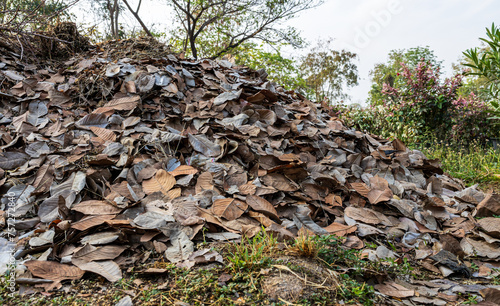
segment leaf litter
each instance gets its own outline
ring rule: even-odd
[[[363,248],[363,241],[381,241],[386,246],[372,255],[388,254],[395,259],[409,258],[423,268],[437,272],[435,281],[378,279],[374,287],[380,294],[413,303],[443,304],[462,291],[498,295],[486,286],[469,288],[459,282],[464,278],[489,279],[492,275],[471,271],[472,262],[481,272],[499,265],[500,225],[495,217],[500,214],[499,194],[485,194],[443,173],[437,160],[429,160],[420,151],[408,149],[399,139],[392,141],[346,128],[340,120],[294,91],[288,91],[266,79],[265,74],[221,60],[187,61],[168,52],[144,48],[141,52],[130,52],[126,41],[117,41],[69,59],[35,68],[16,64],[14,55],[1,55],[0,175],[2,227],[1,247],[16,254],[17,263],[25,267],[24,277],[36,276],[53,282],[42,284],[47,290],[60,287],[61,281],[79,279],[86,271],[100,275],[111,282],[120,280],[124,271],[149,251],[160,251],[168,261],[189,268],[197,264],[223,261],[219,254],[208,249],[196,250],[193,242],[204,239],[237,243],[242,237],[255,235],[261,228],[281,239],[293,239],[301,229],[313,234],[345,236],[353,248]],[[433,288],[441,279],[451,279],[434,294],[419,298],[417,287]],[[8,242],[7,214],[15,217],[14,246]],[[7,260],[1,259],[0,271],[6,271]]]

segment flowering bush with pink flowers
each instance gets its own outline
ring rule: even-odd
[[[403,64],[399,74],[404,81],[404,85],[398,88],[385,84],[382,92],[386,97],[384,105],[370,107],[360,110],[351,110],[344,113],[343,117],[346,122],[360,129],[385,137],[396,137],[408,143],[415,143],[425,141],[443,141],[469,142],[473,140],[483,141],[489,136],[497,132],[493,130],[487,119],[491,114],[489,106],[473,94],[465,97],[458,96],[457,91],[462,84],[462,75],[459,74],[441,81],[439,68],[434,69],[430,63],[423,61],[413,70]]]
[[[457,100],[453,101],[452,116],[452,122],[453,124],[450,133],[451,138],[457,142],[464,139],[469,140],[475,139],[483,142],[490,136],[495,136],[495,131],[498,129],[488,120],[492,115],[492,111],[488,104],[481,100],[472,92],[468,97],[459,97]]]

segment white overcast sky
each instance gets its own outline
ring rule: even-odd
[[[370,88],[370,83],[368,73],[376,63],[385,62],[390,50],[423,46],[429,46],[440,60],[444,60],[445,73],[451,74],[451,63],[457,62],[463,51],[469,48],[481,45],[478,37],[486,37],[485,27],[490,27],[491,23],[500,24],[500,1],[495,0],[351,0],[327,0],[323,6],[304,13],[292,23],[302,31],[303,36],[311,40],[321,37],[333,36],[337,47],[350,49],[359,55],[358,67],[360,78],[359,86],[352,88],[349,92],[352,97],[352,102],[364,103]]]
[[[318,39],[331,37],[335,39],[333,47],[337,49],[344,48],[357,53],[359,57],[358,66],[360,78],[359,85],[349,90],[352,102],[364,104],[370,85],[368,73],[376,63],[385,62],[390,50],[423,46],[430,46],[440,60],[444,60],[445,73],[451,74],[451,64],[457,61],[464,50],[480,45],[479,37],[485,37],[485,27],[491,26],[492,21],[500,26],[500,0],[326,0],[322,6],[302,13],[298,18],[291,20],[289,24],[299,29],[303,37],[313,44]],[[173,23],[169,20],[169,9],[163,3],[169,0],[145,0],[139,14],[147,24],[155,24],[155,30],[171,28]]]

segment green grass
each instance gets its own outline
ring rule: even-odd
[[[258,234],[251,238],[243,237],[242,240],[239,244],[234,244],[229,252],[227,259],[230,263],[230,267],[233,272],[248,271],[256,271],[269,266],[272,262],[272,258],[268,255],[272,254],[274,249],[276,248],[277,242],[276,238],[262,230]]]
[[[432,159],[437,158],[441,160],[443,170],[456,178],[463,180],[466,185],[470,186],[474,184],[480,184],[483,190],[488,189],[493,189],[499,192],[500,182],[500,150],[494,150],[490,147],[486,148],[478,145],[472,145],[467,149],[460,149],[455,146],[441,145],[437,145],[430,148],[419,148],[428,158]]]

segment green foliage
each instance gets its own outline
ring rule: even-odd
[[[371,106],[364,109],[351,108],[340,112],[340,117],[344,119],[349,126],[388,138],[398,138],[409,144],[424,142],[445,140],[450,141],[471,142],[477,140],[485,142],[488,137],[493,137],[499,133],[499,129],[491,127],[486,120],[490,115],[492,111],[485,102],[472,93],[468,96],[460,97],[458,91],[462,84],[462,75],[458,74],[453,77],[444,80],[440,79],[440,71],[429,62],[422,61],[416,67],[412,68],[403,63],[399,75],[399,85],[384,84],[384,88],[382,92],[384,104]]]
[[[425,130],[425,125],[421,122],[410,116],[406,116],[403,110],[399,109],[395,103],[389,106],[380,105],[363,108],[348,106],[338,110],[339,117],[344,120],[347,126],[356,128],[358,130],[366,132],[386,138],[397,138],[406,143],[419,143],[433,138],[432,133]]]
[[[429,63],[434,67],[440,69],[442,65],[442,61],[439,62],[433,51],[428,46],[424,47],[418,47],[406,49],[392,50],[389,53],[387,63],[382,63],[376,64],[374,68],[369,72],[372,83],[371,91],[370,89],[368,101],[371,105],[382,105],[384,102],[385,96],[382,92],[384,83],[396,88],[399,88],[405,84],[404,80],[400,77],[399,73],[401,69],[401,64],[404,63],[411,69],[415,69],[422,60]]]
[[[316,238],[320,247],[318,254],[318,257],[325,261],[329,266],[342,265],[347,266],[354,269],[355,273],[349,272],[340,275],[341,286],[339,286],[338,297],[348,303],[359,302],[368,305],[373,305],[374,296],[374,288],[368,285],[364,282],[359,282],[356,276],[363,273],[362,272],[365,262],[360,259],[359,251],[352,249],[347,249],[342,247],[342,241],[339,237],[332,235],[317,236]]]
[[[468,185],[472,185],[477,183],[500,182],[500,151],[489,147],[486,148],[476,143],[468,146],[468,150],[454,146],[444,145],[436,145],[429,148],[419,148],[427,157],[432,159],[436,158],[441,159],[443,170],[452,176],[463,180]]]
[[[458,95],[463,97],[468,96],[472,94],[476,95],[479,99],[483,101],[487,101],[491,99],[489,91],[489,80],[482,76],[467,74],[467,70],[471,69],[465,66],[472,63],[466,56],[462,56],[457,63],[452,63],[452,70],[454,74],[464,74],[462,79],[463,81],[462,86],[458,90]]]
[[[465,63],[465,66],[469,67],[473,70],[468,73],[470,75],[482,77],[488,80],[489,92],[492,99],[491,104],[496,113],[491,117],[495,123],[500,124],[500,106],[499,102],[500,88],[500,28],[493,23],[491,27],[486,29],[487,33],[487,38],[480,38],[483,42],[487,44],[487,48],[480,49],[476,48],[470,49],[464,52],[465,57],[469,60],[469,63]]]
[[[232,55],[234,56],[236,64],[240,65],[244,65],[256,70],[264,68],[268,74],[268,79],[282,86],[287,90],[304,90],[306,87],[306,82],[300,75],[300,71],[296,64],[295,60],[284,57],[282,51],[283,44],[274,45],[270,48],[262,44],[258,45],[254,43],[241,44],[238,48],[233,50]],[[268,48],[272,51],[267,51]]]
[[[277,242],[276,238],[273,238],[272,234],[268,234],[263,230],[258,233],[258,234],[251,238],[243,237],[241,242],[238,244],[234,244],[233,250],[229,252],[228,260],[230,263],[230,267],[234,272],[245,271],[256,271],[270,265],[272,261],[270,255],[276,246]]]
[[[201,0],[172,0],[168,3],[173,7],[175,14],[172,19],[175,26],[171,44],[178,47],[185,52],[187,56],[197,57],[218,57],[231,52],[241,44],[258,41],[263,41],[267,43],[285,43],[297,47],[302,46],[304,42],[294,27],[283,27],[284,22],[293,18],[300,12],[320,5],[324,1],[320,0],[225,0],[218,1]]]
[[[308,89],[308,97],[316,101],[325,101],[331,105],[335,100],[344,99],[348,96],[343,91],[346,87],[350,87],[358,84],[358,72],[356,64],[353,62],[357,57],[357,55],[345,50],[338,51],[331,48],[331,39],[326,41],[319,41],[317,45],[305,56],[301,58],[299,68],[306,82]]]

